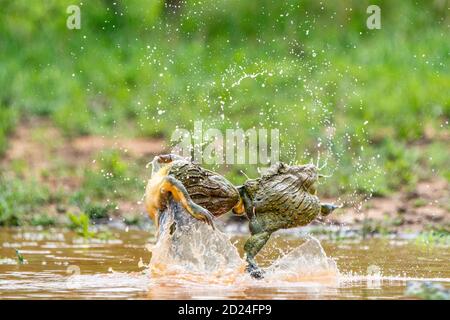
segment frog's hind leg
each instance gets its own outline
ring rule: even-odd
[[[273,232],[263,231],[258,233],[252,234],[250,238],[246,242],[244,246],[244,250],[246,254],[246,258],[248,265],[246,269],[250,274],[253,277],[257,279],[263,278],[263,272],[258,266],[255,260],[255,257],[268,241],[272,233]]]
[[[214,228],[213,220],[214,218],[212,214],[206,209],[200,206],[193,202],[183,184],[177,179],[171,176],[164,177],[160,189],[161,194],[170,193],[175,201],[179,202],[183,207],[190,215],[196,219],[203,221],[210,225]]]

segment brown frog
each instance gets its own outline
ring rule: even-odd
[[[214,227],[213,219],[231,210],[237,214],[245,214],[238,190],[226,179],[222,176],[209,170],[205,169],[198,165],[179,156],[171,154],[156,156],[152,162],[152,174],[151,178],[148,182],[145,193],[145,206],[149,216],[153,219],[158,231],[159,221],[163,217],[162,213],[171,207],[177,207],[176,211],[184,210],[194,218],[205,222]],[[182,215],[176,214],[178,218],[182,219]]]

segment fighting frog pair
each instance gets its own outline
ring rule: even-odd
[[[250,237],[246,242],[244,248],[248,265],[247,270],[254,278],[262,278],[262,270],[256,265],[255,257],[269,239],[272,233],[280,229],[284,229],[307,225],[319,215],[326,216],[338,207],[333,204],[322,204],[316,194],[317,181],[321,176],[316,165],[311,164],[290,166],[280,162],[273,165],[259,178],[247,180],[242,186],[235,187],[221,175],[203,168],[197,164],[176,155],[170,154],[156,156],[152,162],[152,176],[148,183],[145,194],[145,205],[148,213],[158,227],[165,211],[169,209],[185,211],[194,218],[206,222],[214,228],[214,218],[222,215],[230,210],[236,215],[246,215],[249,221]]]

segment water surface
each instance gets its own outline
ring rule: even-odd
[[[214,299],[218,298],[233,299],[392,299],[405,298],[405,289],[407,281],[430,281],[450,288],[450,251],[448,247],[418,245],[415,241],[379,239],[334,241],[323,239],[319,242],[311,241],[305,248],[305,239],[290,235],[280,235],[273,238],[259,257],[259,263],[267,269],[266,279],[257,281],[238,271],[235,277],[221,277],[218,269],[218,277],[202,277],[202,274],[168,273],[158,276],[149,271],[148,265],[152,254],[154,238],[151,234],[140,230],[112,231],[112,236],[105,240],[83,240],[72,232],[58,229],[41,230],[33,229],[4,229],[0,229],[0,299],[29,298],[39,299],[56,298],[87,299]],[[237,248],[240,256],[246,235],[233,235],[230,240]],[[19,264],[16,258],[15,249],[19,250],[26,260],[24,264]],[[333,263],[338,270],[334,274]],[[274,262],[278,269],[273,271]]]

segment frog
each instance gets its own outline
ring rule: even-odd
[[[153,221],[156,227],[157,235],[162,221],[165,217],[165,213],[172,212],[176,218],[170,228],[175,228],[177,224],[189,223],[183,214],[188,213],[192,218],[206,223],[214,229],[214,219],[232,210],[237,216],[245,213],[239,193],[236,187],[220,174],[206,169],[194,162],[175,154],[164,154],[155,157],[151,163],[152,169],[151,177],[147,184],[144,197],[145,208],[149,216]]]
[[[253,277],[259,279],[263,277],[263,270],[256,264],[255,257],[265,245],[273,233],[281,229],[289,229],[307,225],[320,216],[327,216],[340,206],[330,203],[321,203],[317,195],[317,186],[319,179],[326,176],[320,174],[318,166],[313,164],[297,165],[288,165],[282,162],[277,162],[266,170],[259,178],[249,179],[238,189],[249,223],[250,236],[244,244],[244,250],[248,264],[246,269]]]

